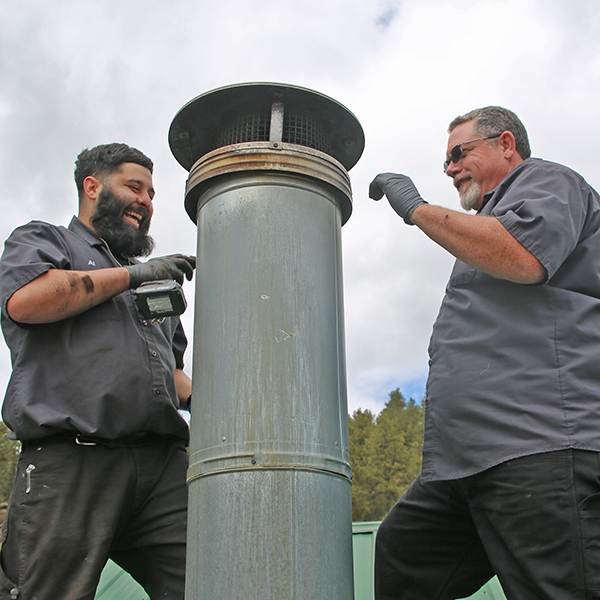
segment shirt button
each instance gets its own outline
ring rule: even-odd
[[[159,389],[155,389],[155,394],[159,395],[161,394],[161,390]]]
[[[154,358],[155,357],[159,354],[155,351],[152,351],[151,354]]]

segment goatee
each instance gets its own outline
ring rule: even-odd
[[[148,235],[150,221],[145,214],[138,229],[124,221],[123,216],[125,203],[105,185],[100,192],[94,213],[91,217],[90,221],[96,232],[108,245],[113,254],[128,258],[149,256],[154,247],[154,239]]]
[[[468,189],[463,192],[462,187],[459,191],[459,197],[461,206],[465,211],[469,211],[475,209],[481,197],[481,186],[471,179],[471,183],[468,187]]]

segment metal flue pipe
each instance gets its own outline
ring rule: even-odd
[[[351,189],[347,171],[358,161],[364,146],[364,132],[355,117],[339,103],[313,91],[288,85],[255,83],[220,88],[195,99],[181,109],[172,122],[168,139],[174,156],[190,173],[186,188],[185,207],[198,229],[193,358],[193,385],[189,486],[189,513],[186,600],[348,600],[353,598],[351,511],[342,288],[341,227],[351,214]]]

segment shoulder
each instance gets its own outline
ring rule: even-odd
[[[70,237],[71,232],[66,227],[56,225],[42,221],[34,220],[18,227],[8,237],[7,241],[25,241],[29,239],[41,240],[46,239],[50,240],[55,239],[64,239]]]
[[[505,203],[515,201],[520,204],[532,200],[538,201],[542,199],[558,199],[562,202],[570,200],[575,201],[578,197],[585,205],[590,197],[597,194],[579,173],[561,164],[536,158],[529,158],[522,162],[506,176],[496,189],[489,193],[488,199],[492,198],[488,210],[499,202]]]
[[[64,227],[59,226],[39,220],[33,220],[16,228],[12,233],[10,237],[16,237],[24,235],[29,235],[42,234],[46,232],[55,232]]]
[[[584,184],[587,185],[583,177],[578,173],[572,169],[562,164],[538,158],[528,158],[519,165],[506,177],[506,181],[510,183],[520,182],[524,180],[532,182],[536,181],[540,183],[550,180],[561,179],[566,181],[570,181],[573,185],[579,186]]]

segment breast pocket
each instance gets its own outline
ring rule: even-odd
[[[474,278],[478,272],[478,270],[460,261],[456,261],[448,283],[449,287],[462,285],[470,283]]]

